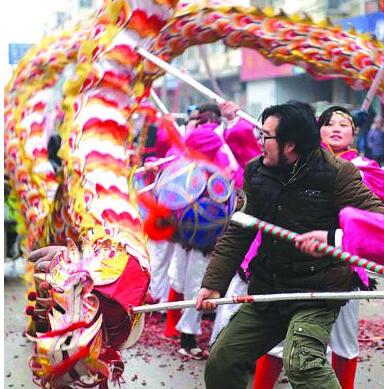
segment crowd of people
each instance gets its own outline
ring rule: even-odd
[[[249,373],[256,364],[254,388],[273,388],[283,367],[293,388],[309,387],[353,389],[358,353],[358,300],[321,302],[303,301],[220,306],[217,310],[209,350],[203,350],[198,346],[203,311],[217,309],[208,299],[234,295],[314,291],[336,292],[357,289],[370,290],[375,284],[360,268],[351,269],[349,265],[318,254],[314,247],[318,241],[344,248],[347,238],[339,226],[339,213],[349,207],[371,214],[373,219],[384,213],[384,171],[380,166],[383,162],[384,133],[382,118],[377,116],[366,138],[372,160],[352,148],[360,123],[346,108],[332,105],[317,117],[310,105],[297,100],[264,109],[261,118],[262,127],[256,132],[252,124],[236,117],[237,105],[231,102],[222,104],[206,103],[189,108],[187,120],[181,134],[183,142],[189,149],[200,152],[230,175],[239,196],[237,209],[300,234],[293,245],[262,233],[244,229],[231,223],[215,245],[202,250],[172,241],[148,241],[151,263],[150,296],[155,303],[197,298],[196,309],[174,310],[165,313],[164,339],[175,337],[180,339],[179,353],[197,359],[208,358],[205,373],[206,388],[246,388]],[[160,126],[156,130],[156,140],[151,160],[180,154],[166,130]],[[33,261],[49,261],[54,251],[32,254]],[[327,349],[330,345],[332,352],[331,364],[327,358]],[[245,193],[245,202],[239,201]]]

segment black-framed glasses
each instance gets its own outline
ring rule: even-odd
[[[271,139],[277,139],[277,136],[267,136],[262,132],[258,132],[258,133],[257,137],[260,142],[264,145],[266,140]]]

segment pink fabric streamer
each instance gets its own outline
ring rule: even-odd
[[[355,149],[349,149],[336,156],[345,160],[352,162],[359,170],[361,174],[363,183],[375,194],[382,199],[384,199],[384,169],[380,168],[379,164],[375,161],[364,157],[360,157],[358,151]],[[369,286],[369,278],[364,268],[352,266],[352,269],[358,274],[364,285]],[[330,146],[323,142],[321,146],[333,154],[334,154]],[[343,241],[343,249],[357,255],[364,256],[352,251],[345,247]],[[341,210],[339,217],[341,221],[340,215],[345,210]],[[362,213],[367,211],[358,211]],[[360,235],[360,238],[364,239],[367,237],[362,238]]]
[[[240,266],[244,271],[248,278],[249,274],[250,276],[249,265],[252,260],[257,254],[262,241],[262,233],[259,229],[256,236],[244,258]]]
[[[350,252],[352,254],[360,256],[369,260],[372,260],[384,266],[384,215],[368,211],[365,211],[350,207],[347,207],[340,211],[339,216],[340,225],[343,230],[343,238],[342,240],[343,250]]]
[[[359,157],[358,151],[354,149],[350,149],[338,155],[341,158],[347,160],[353,163],[359,170],[362,177],[363,183],[375,194],[382,199],[384,199],[384,170],[380,168],[379,164],[375,161],[364,157]],[[352,266],[352,268],[359,276],[365,286],[369,287],[369,278],[364,268]],[[343,246],[346,251],[351,251],[347,249]],[[365,257],[363,254],[359,256]],[[350,253],[358,254],[354,252]]]
[[[384,200],[384,170],[379,167],[371,166],[357,166],[363,175],[363,181],[366,186],[381,199]]]
[[[337,156],[343,159],[352,162],[359,170],[362,176],[363,183],[375,194],[382,199],[384,199],[384,169],[382,169],[376,161],[364,157],[360,157],[357,150],[353,149],[350,149]]]

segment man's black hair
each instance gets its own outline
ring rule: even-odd
[[[221,117],[221,112],[220,108],[218,104],[213,102],[208,102],[200,105],[198,109],[199,110],[199,114],[207,112],[211,112],[218,116],[219,117]]]
[[[355,123],[354,123],[352,115],[349,110],[341,106],[335,105],[328,108],[322,112],[318,120],[318,124],[319,128],[330,123],[331,118],[333,114],[334,113],[338,111],[343,113],[350,117],[352,125],[353,131],[354,133],[355,131]]]
[[[312,150],[320,145],[320,137],[319,130],[316,119],[314,115],[312,107],[308,104],[298,101],[294,101],[284,104],[271,106],[262,111],[261,118],[263,125],[268,117],[273,116],[277,117],[279,121],[276,132],[277,141],[281,149],[286,142],[293,142],[295,145],[295,151],[302,155],[308,154]]]
[[[296,106],[301,109],[306,110],[307,110],[308,113],[314,115],[314,117],[316,113],[314,108],[308,103],[297,100],[292,99],[287,102],[287,104],[291,104]]]

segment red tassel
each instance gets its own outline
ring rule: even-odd
[[[173,224],[163,224],[165,220],[153,215],[147,218],[144,223],[143,227],[145,234],[149,236],[153,241],[169,240],[172,238],[175,232],[176,228]]]
[[[66,334],[66,333],[74,331],[80,328],[86,328],[90,326],[90,323],[86,323],[85,321],[81,321],[72,324],[69,326],[65,328],[47,332],[39,336],[39,338],[43,338],[59,336]]]
[[[172,216],[172,212],[167,208],[160,204],[156,203],[156,201],[147,194],[143,194],[138,197],[138,199],[142,204],[142,205],[148,209],[148,215],[144,222],[143,228],[146,235],[147,235],[153,240],[170,240],[173,236],[176,230],[176,226]]]
[[[35,301],[37,297],[37,295],[36,291],[32,291],[28,293],[28,300],[31,301]]]
[[[99,359],[112,367],[112,376],[111,378],[112,382],[118,382],[122,375],[124,371],[124,363],[122,362],[122,358],[120,352],[110,347],[108,347],[99,355]]]
[[[34,306],[29,305],[29,306],[26,307],[25,310],[26,315],[32,316],[34,312]]]
[[[61,376],[68,372],[78,361],[87,357],[89,353],[89,347],[87,346],[81,346],[77,352],[68,358],[56,365],[52,367],[51,375],[54,376]]]

